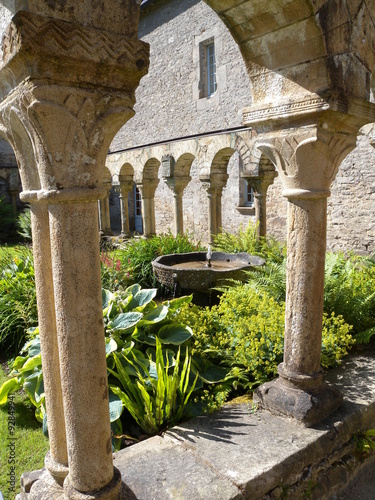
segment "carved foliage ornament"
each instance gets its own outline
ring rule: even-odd
[[[270,159],[277,169],[282,181],[284,189],[297,189],[301,190],[329,192],[330,185],[334,179],[340,164],[347,155],[356,145],[356,137],[348,134],[331,132],[320,127],[306,127],[298,129],[280,132],[275,136],[270,135],[266,138],[260,139],[256,146]]]

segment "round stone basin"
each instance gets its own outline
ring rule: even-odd
[[[158,257],[152,263],[154,273],[159,282],[168,287],[173,288],[177,286],[182,289],[192,291],[205,291],[213,287],[225,284],[225,280],[232,279],[244,281],[246,275],[245,271],[253,269],[264,264],[264,259],[244,253],[234,253],[212,252],[211,263],[211,267],[209,267],[205,252],[193,252],[184,254],[172,254]]]

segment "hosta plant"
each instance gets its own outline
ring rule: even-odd
[[[181,307],[191,302],[191,297],[183,297],[157,305],[153,300],[156,294],[156,289],[144,290],[138,285],[133,285],[126,290],[113,293],[103,289],[103,313],[105,329],[105,338],[109,384],[109,405],[114,447],[119,448],[122,431],[121,416],[125,407],[145,434],[154,434],[186,417],[196,414],[191,409],[193,392],[219,383],[228,385],[233,378],[228,369],[216,367],[211,362],[191,356],[189,344],[193,335],[191,328],[177,321],[175,317]],[[11,377],[0,387],[0,405],[5,404],[9,393],[23,388],[36,409],[35,413],[38,420],[46,422],[45,401],[38,329],[29,330],[30,339],[12,365]],[[202,408],[201,403],[197,407]]]

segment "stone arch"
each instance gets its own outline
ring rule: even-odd
[[[36,153],[33,146],[33,143],[28,132],[23,124],[17,115],[14,111],[10,113],[9,120],[9,129],[12,132],[5,132],[6,139],[9,141],[15,153],[20,175],[22,187],[24,191],[34,191],[38,190],[42,187],[36,162]]]
[[[190,176],[190,172],[191,166],[194,160],[195,160],[195,156],[191,153],[183,153],[176,161],[175,163],[174,172],[175,177],[188,177]]]
[[[264,102],[271,103],[275,98],[280,102],[280,96],[298,98],[310,93],[321,96],[329,92],[369,99],[371,74],[374,67],[374,49],[375,41],[371,38],[375,16],[375,7],[371,1],[353,2],[348,1],[316,2],[312,0],[300,0],[297,5],[289,0],[262,2],[240,2],[233,0],[222,3],[215,0],[206,0],[223,21],[238,44],[252,83],[255,103]],[[363,38],[370,43],[370,50],[366,49]]]
[[[141,172],[136,171],[136,178],[135,180],[137,187],[141,194],[142,200],[142,208],[143,232],[146,237],[156,233],[155,214],[155,192],[159,182],[158,172],[161,163],[159,159],[154,157],[149,157],[144,164]],[[142,177],[138,177],[140,173]]]

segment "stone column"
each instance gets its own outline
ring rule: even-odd
[[[9,190],[11,197],[13,213],[16,218],[17,215],[17,196],[18,198],[20,192],[19,177],[17,171],[13,172],[12,172],[9,178]]]
[[[148,46],[137,39],[139,8],[138,0],[89,2],[90,14],[74,5],[64,11],[64,20],[54,18],[57,12],[51,3],[28,0],[27,11],[17,11],[3,37],[3,59],[0,74],[0,122],[30,156],[35,154],[36,173],[27,185],[36,186],[38,200],[48,206],[53,281],[49,280],[48,295],[39,290],[38,306],[44,307],[53,289],[69,471],[59,492],[48,490],[50,483],[46,484],[42,495],[42,478],[31,487],[30,498],[115,499],[119,497],[121,478],[119,472],[113,467],[100,277],[98,215],[97,200],[103,198],[102,171],[109,146],[116,132],[134,114],[135,90],[148,65]],[[64,450],[61,444],[53,445],[55,461],[64,459]],[[45,383],[51,387],[57,382],[46,368]],[[54,390],[48,404],[55,409],[60,405]],[[37,237],[36,255],[43,242]],[[48,242],[48,232],[42,235]],[[50,322],[54,318],[49,311]],[[25,174],[21,183],[28,179]]]
[[[61,370],[64,374],[62,385],[65,403],[65,412],[69,458],[69,474],[64,484],[64,489],[68,498],[78,498],[79,492],[88,492],[92,490],[99,490],[110,484],[113,490],[111,498],[116,498],[120,486],[118,474],[113,475],[106,365],[103,321],[101,307],[101,283],[98,247],[92,243],[98,240],[96,190],[83,189],[62,193],[46,193],[46,198],[49,202],[53,271]]]
[[[60,365],[57,334],[52,272],[51,251],[49,232],[49,217],[47,204],[37,202],[37,191],[25,191],[21,193],[21,200],[30,204],[33,242],[34,265],[38,311],[38,319],[44,382],[45,398],[50,449],[45,458],[45,466],[56,482],[61,486],[68,473],[68,461],[64,414],[60,372]],[[35,487],[33,493],[37,496]]]
[[[97,202],[98,206],[98,219],[99,233],[100,237],[104,236],[104,229],[103,231],[104,225],[104,217],[103,213],[102,200],[98,200]]]
[[[207,193],[208,203],[209,238],[209,244],[212,244],[214,235],[218,233],[222,226],[222,220],[221,201],[222,191],[226,183],[229,176],[226,174],[213,174],[210,176],[200,176],[200,180]]]
[[[326,241],[327,198],[330,194],[330,186],[335,177],[339,164],[356,145],[356,134],[366,116],[356,117],[336,112],[335,108],[316,121],[314,115],[305,117],[308,125],[285,128],[264,133],[257,141],[257,146],[276,166],[283,184],[283,194],[288,200],[287,280],[284,355],[284,361],[279,367],[279,379],[263,385],[256,391],[255,398],[264,407],[277,414],[292,416],[308,426],[316,424],[341,405],[342,397],[337,389],[324,383],[322,370],[320,366]],[[371,112],[369,103],[366,108]]]
[[[156,189],[159,183],[159,179],[147,179],[140,183],[137,183],[137,187],[141,193],[142,201],[143,232],[145,237],[149,237],[156,234],[155,215],[155,209],[154,198]]]
[[[110,236],[113,234],[111,230],[110,215],[110,207],[109,202],[110,194],[112,186],[111,182],[105,182],[104,185],[105,193],[105,197],[100,202],[101,208],[100,212],[101,214],[102,226],[101,230],[105,236]]]
[[[121,236],[126,237],[130,235],[129,221],[128,200],[128,194],[132,191],[133,187],[133,180],[122,180],[120,175],[119,196],[120,200],[121,220]]]
[[[172,177],[164,179],[171,190],[172,190],[174,199],[174,235],[177,236],[177,234],[183,234],[183,192],[187,185],[190,181],[192,177],[186,176],[182,176],[180,177]]]
[[[215,211],[216,215],[215,228],[215,234],[221,231],[222,225],[222,192],[227,182],[228,178],[228,174],[217,174],[212,176],[213,184],[214,195]]]
[[[217,222],[215,197],[214,194],[214,189],[212,185],[211,178],[204,176],[200,176],[200,180],[207,194],[208,205],[207,208],[208,224],[208,228],[209,238],[208,243],[211,244],[213,243],[213,235],[217,233],[217,227],[216,222]]]
[[[267,191],[270,185],[273,185],[274,179],[277,175],[277,171],[266,171],[264,172],[259,172],[259,176],[255,178],[248,178],[254,190],[255,206],[255,211],[257,227],[257,238],[266,236],[267,232],[266,226],[267,222]]]

